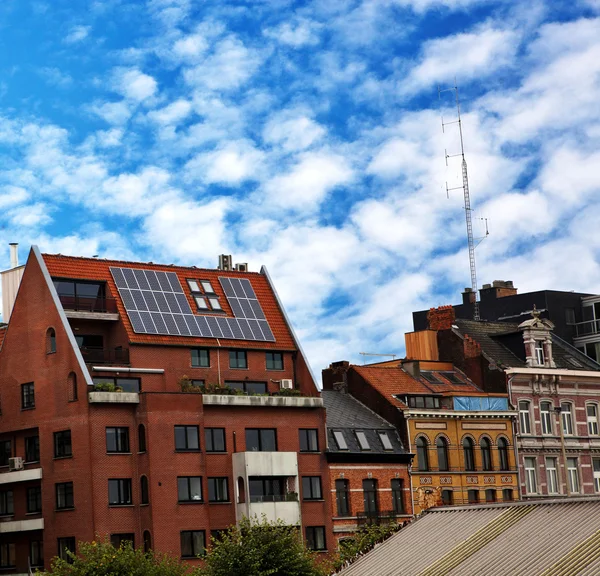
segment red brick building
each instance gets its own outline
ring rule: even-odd
[[[48,567],[52,557],[76,546],[76,542],[108,534],[113,542],[132,539],[134,544],[194,560],[209,543],[211,535],[245,516],[262,515],[301,526],[309,546],[321,550],[333,547],[330,492],[326,458],[325,411],[317,387],[266,270],[254,274],[233,268],[228,257],[217,270],[45,255],[33,246],[25,265],[2,273],[4,318],[8,323],[0,353],[0,570],[7,573],[26,573],[28,565]]]

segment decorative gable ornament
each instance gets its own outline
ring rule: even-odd
[[[554,324],[549,320],[541,317],[540,313],[535,306],[531,312],[532,318],[523,322],[519,325],[519,329],[523,333],[523,337],[525,349],[526,363],[528,367],[556,368],[556,365],[553,358],[552,341],[552,332],[554,328]]]

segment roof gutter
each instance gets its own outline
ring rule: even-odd
[[[133,373],[158,374],[164,374],[165,370],[164,369],[146,368],[136,368],[113,366],[92,366],[92,370],[97,371],[113,372],[120,373],[118,372]]]

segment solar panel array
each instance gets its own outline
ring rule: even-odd
[[[194,315],[176,273],[172,272],[111,267],[110,270],[135,333],[145,334],[170,335],[261,341],[276,341],[252,287],[248,279],[220,277],[219,280],[234,314],[235,318],[219,315]]]

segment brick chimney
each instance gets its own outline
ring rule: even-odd
[[[481,347],[479,343],[472,338],[467,334],[465,334],[463,343],[464,349],[464,355],[465,359],[477,357],[481,355]]]
[[[471,287],[466,287],[462,293],[462,297],[463,305],[470,304],[474,303],[476,298],[476,294]]]
[[[450,305],[445,306],[441,306],[437,308],[431,308],[427,314],[428,326],[430,330],[435,330],[435,331],[451,329],[455,319],[455,313],[454,308]]]
[[[517,288],[515,288],[512,281],[494,280],[492,284],[484,284],[480,290],[480,296],[482,301],[496,299],[517,294]]]

